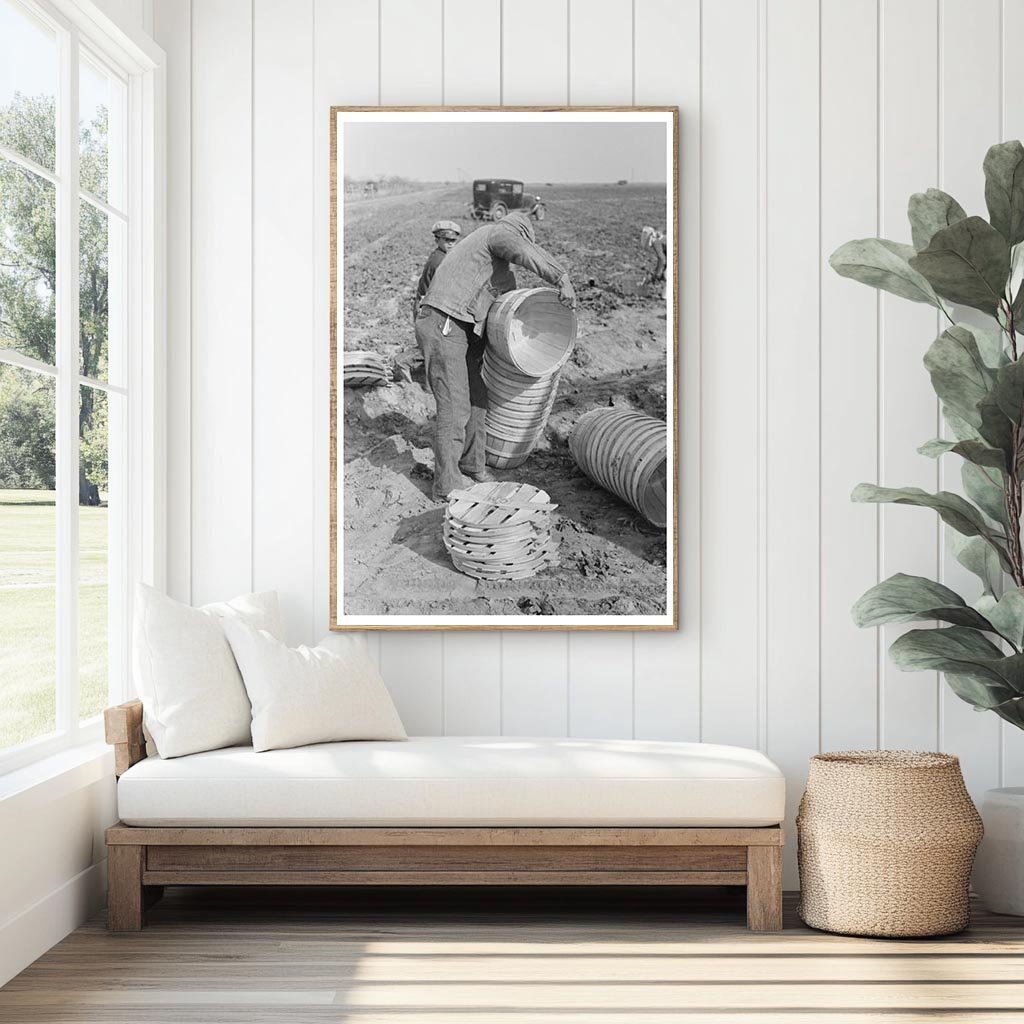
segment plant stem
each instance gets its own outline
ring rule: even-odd
[[[1013,579],[1018,588],[1024,587],[1024,564],[1022,560],[1020,536],[1021,498],[1020,482],[1015,471],[1008,474],[1007,486],[1005,496],[1005,505],[1009,529],[1007,539]],[[1014,443],[1019,445],[1019,427],[1014,427]]]
[[[1024,587],[1024,560],[1021,549],[1021,524],[1022,502],[1021,483],[1018,467],[1018,454],[1021,450],[1022,438],[1021,419],[1024,415],[1023,409],[1013,426],[1011,459],[1007,474],[1004,501],[1007,519],[1007,534],[1008,548],[1015,585],[1019,588]],[[1012,357],[1016,363],[1018,357],[1013,309],[1007,305],[1007,329]]]

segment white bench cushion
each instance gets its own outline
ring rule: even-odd
[[[743,748],[707,744],[647,741],[492,737],[413,737],[403,743],[368,741],[330,743],[257,753],[250,747],[232,747],[168,760],[152,757],[137,763],[122,776],[117,786],[120,820],[131,826],[226,826],[764,826],[777,824],[784,818],[785,784],[781,771],[761,753]]]

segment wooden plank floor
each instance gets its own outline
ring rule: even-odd
[[[170,889],[142,933],[110,935],[101,912],[0,990],[0,1021],[90,1024],[213,1024],[347,1021],[356,1024],[506,1024],[619,1024],[678,1020],[690,1024],[836,1024],[1024,1021],[1024,920],[976,912],[970,930],[958,936],[928,941],[864,940],[827,935],[804,928],[795,917],[795,896],[786,896],[786,931],[762,936],[744,930],[742,890],[438,890],[206,889]]]

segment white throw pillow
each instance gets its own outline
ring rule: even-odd
[[[324,742],[362,740],[406,740],[406,733],[377,667],[369,656],[365,642],[354,642],[336,653],[322,647],[290,649],[267,631],[255,629],[238,620],[224,621],[224,629],[242,674],[252,708],[252,744],[256,752]]]
[[[251,708],[239,670],[221,624],[230,620],[247,622],[276,636],[281,633],[277,596],[274,592],[253,594],[195,609],[176,601],[148,586],[139,584],[135,611],[134,652],[136,686],[144,707],[144,722],[161,757],[168,758],[214,749],[250,743]]]
[[[351,657],[363,655],[369,657],[368,644],[365,636],[362,632],[334,631],[328,633],[318,641],[316,646],[343,657]]]

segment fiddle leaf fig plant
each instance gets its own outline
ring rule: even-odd
[[[861,627],[913,622],[938,623],[937,627],[909,629],[890,646],[889,655],[900,670],[940,670],[956,695],[979,710],[989,710],[1024,730],[1024,557],[1021,534],[1024,488],[1024,358],[1019,350],[1018,331],[1024,335],[1024,147],[1018,140],[991,146],[983,163],[988,219],[968,214],[954,198],[937,188],[911,196],[908,208],[912,245],[877,238],[853,240],[838,248],[829,261],[838,274],[909,300],[935,306],[949,323],[925,352],[924,360],[947,427],[944,437],[928,440],[917,450],[928,458],[958,457],[964,494],[860,483],[851,494],[854,502],[901,504],[933,509],[950,528],[954,557],[980,581],[981,596],[972,603],[943,584],[918,576],[897,574],[871,588],[853,606],[853,619]],[[992,319],[989,327],[957,321],[955,307],[967,307]]]

